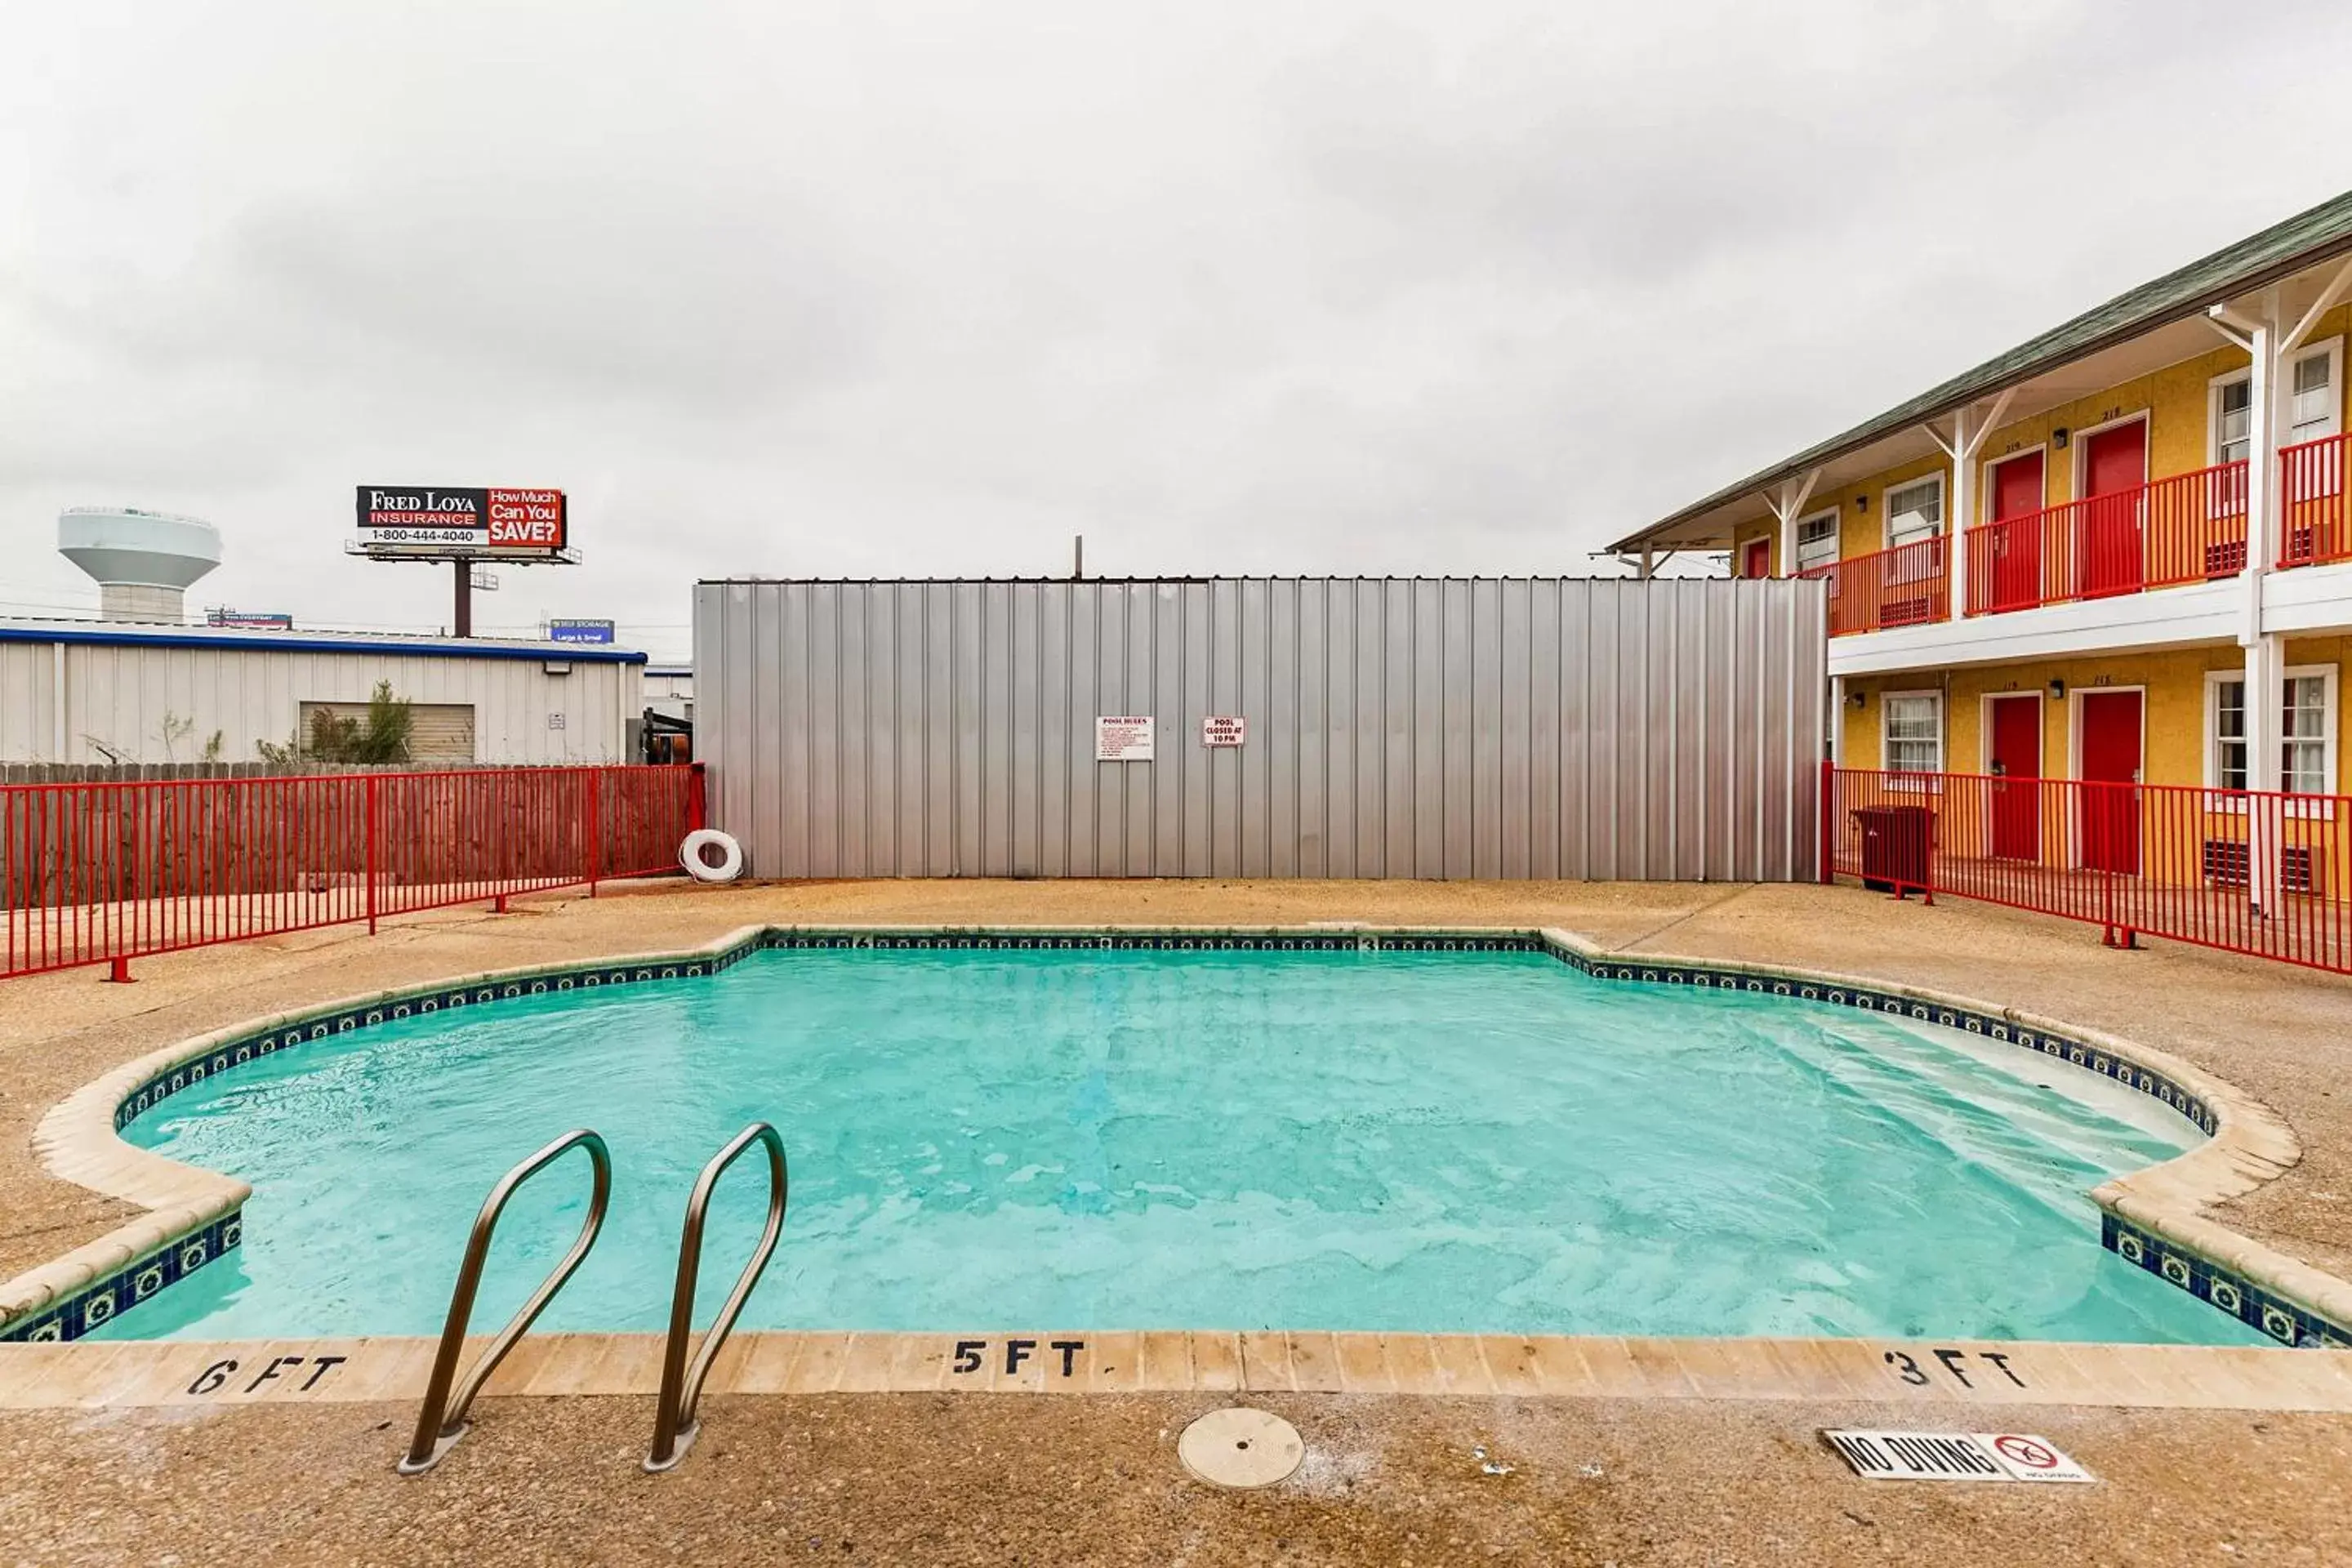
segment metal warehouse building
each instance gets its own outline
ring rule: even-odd
[[[709,768],[713,824],[740,838],[752,875],[766,877],[981,876],[1790,879],[1817,874],[1826,598],[1811,582],[1225,578],[1115,581],[702,582],[696,598],[696,752]]]
[[[216,734],[213,761],[253,762],[260,742],[283,744],[324,707],[341,713],[361,711],[380,680],[413,704],[412,761],[419,764],[614,763],[632,760],[635,729],[644,707],[644,653],[607,647],[421,637],[229,629],[164,625],[0,620],[0,763],[156,763],[201,762]]]

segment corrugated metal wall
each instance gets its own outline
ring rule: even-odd
[[[704,582],[696,596],[697,754],[709,763],[713,822],[739,837],[758,876],[1183,876],[1781,880],[1814,874],[1825,678],[1825,597],[1808,582],[1255,578],[1120,582]],[[1096,763],[1094,718],[1127,712],[1157,718],[1156,762]],[[1200,722],[1208,714],[1246,718],[1245,745],[1204,749]]]
[[[517,763],[629,762],[626,725],[644,707],[642,665],[571,659],[568,675],[550,676],[540,660],[352,652],[67,643],[63,664],[64,713],[59,722],[58,644],[0,641],[0,761],[100,763],[109,752],[135,763],[193,762],[215,731],[222,735],[221,761],[253,761],[260,740],[282,744],[295,731],[303,701],[365,704],[377,679],[390,679],[396,694],[422,703],[469,705],[473,710],[476,761]]]

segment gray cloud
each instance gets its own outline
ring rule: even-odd
[[[2340,7],[2241,6],[2222,29],[2183,4],[1674,5],[1580,11],[1524,0],[1147,7],[1065,0],[859,7],[429,3],[362,12],[277,2],[184,14],[99,0],[13,18],[0,76],[0,599],[88,602],[49,536],[59,505],[111,500],[200,513],[221,523],[230,556],[205,594],[327,621],[437,624],[443,578],[345,561],[349,487],[365,480],[561,484],[572,493],[583,567],[509,572],[485,620],[612,614],[677,655],[696,574],[1053,572],[1078,531],[1104,570],[1573,571],[1606,538],[2170,266],[2334,193],[2349,110],[2324,64],[2352,42]]]

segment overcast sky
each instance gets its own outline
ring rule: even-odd
[[[1606,540],[2141,281],[2352,184],[2352,7],[2337,4],[1650,4],[1578,7],[1550,0],[1129,5],[1105,0],[246,3],[0,3],[0,614],[96,605],[95,591],[53,551],[60,506],[112,503],[200,514],[221,527],[227,563],[190,596],[325,622],[435,626],[447,618],[448,570],[346,560],[357,483],[554,486],[569,491],[581,566],[506,569],[478,623],[520,627],[547,614],[610,616],[659,657],[683,656],[696,576],[1030,574],[1065,571],[1074,532],[1100,573],[1580,573]]]

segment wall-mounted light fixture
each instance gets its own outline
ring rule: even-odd
[[[2065,682],[2061,679],[2052,679],[2048,688],[2051,698],[2054,700],[2063,700],[2066,691]]]
[[[2070,433],[2066,427],[2058,427],[2053,430],[2052,439],[2054,449],[2064,450],[2068,447]]]
[[[1865,706],[1866,699],[1866,694],[1859,689],[1850,693],[1847,698],[1848,705],[1858,711]]]
[[[1869,503],[1867,494],[1855,497],[1855,506],[1858,512],[1867,512]]]

